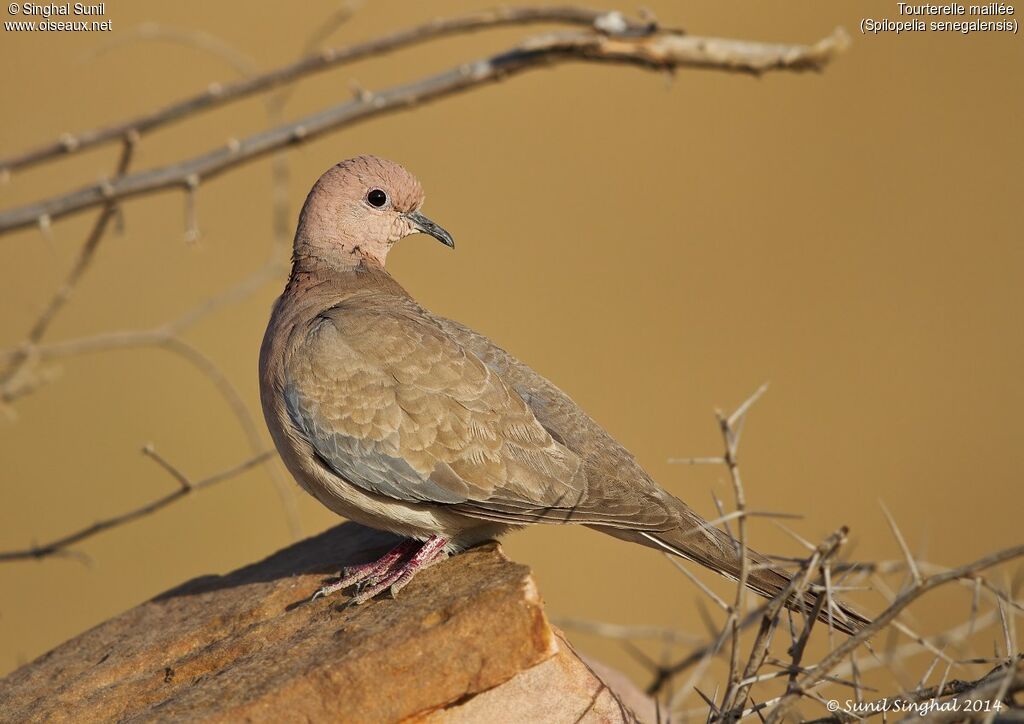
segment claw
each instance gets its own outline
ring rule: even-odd
[[[376,561],[358,566],[346,567],[340,580],[322,587],[312,595],[311,601],[349,587],[355,586],[354,593],[345,606],[362,604],[370,600],[385,590],[389,590],[393,598],[407,584],[418,571],[446,557],[445,547],[449,541],[438,536],[433,536],[424,542],[406,541],[391,550]]]
[[[403,560],[411,556],[415,557],[417,551],[422,549],[423,544],[414,540],[407,540],[396,546],[376,560],[365,564],[344,567],[340,579],[322,587],[313,594],[310,600],[312,601],[352,586],[358,586],[356,598],[367,583],[374,586],[380,581],[389,577],[394,570],[404,570]]]
[[[319,589],[311,596],[310,601],[314,601],[321,597],[324,597],[343,588],[342,581],[341,581],[323,586]]]

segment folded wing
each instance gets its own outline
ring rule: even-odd
[[[621,509],[602,495],[594,499],[583,459],[551,435],[519,393],[416,303],[391,296],[359,295],[322,313],[307,327],[286,364],[285,398],[289,415],[299,432],[309,440],[322,463],[350,483],[374,493],[406,501],[445,504],[466,515],[512,523],[564,521],[635,526],[636,506]]]

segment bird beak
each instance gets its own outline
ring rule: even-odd
[[[405,218],[419,231],[435,238],[450,248],[454,248],[454,241],[450,233],[438,225],[418,211],[406,213]]]

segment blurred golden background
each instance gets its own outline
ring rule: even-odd
[[[1021,541],[1024,259],[1020,228],[1024,47],[1013,34],[859,35],[860,17],[896,16],[895,1],[646,2],[662,23],[698,34],[784,42],[813,42],[842,24],[854,35],[850,50],[822,74],[772,73],[760,79],[711,71],[680,71],[674,78],[633,68],[575,64],[537,72],[334,133],[290,151],[292,220],[312,181],[334,161],[368,151],[401,161],[420,177],[429,194],[425,211],[456,236],[454,254],[426,238],[407,239],[389,260],[392,272],[425,306],[484,332],[558,384],[632,450],[661,483],[711,518],[715,513],[709,490],[731,501],[724,470],[668,465],[669,457],[718,454],[721,445],[712,410],[735,406],[765,380],[772,386],[748,419],[741,456],[750,508],[804,514],[792,527],[815,541],[845,522],[860,558],[899,558],[877,501],[887,502],[917,555],[954,565]],[[0,420],[0,550],[23,548],[172,491],[175,481],[138,451],[147,441],[196,480],[249,457],[246,436],[207,378],[165,350],[110,351],[59,361],[60,377],[14,404],[15,420]],[[0,156],[160,106],[237,74],[223,59],[178,42],[124,42],[141,23],[208,32],[268,69],[297,58],[312,30],[339,8],[336,2],[222,4],[107,1],[112,33],[3,33],[0,49],[6,111],[0,119]],[[259,468],[77,547],[90,562],[67,558],[0,564],[0,675],[100,621],[191,577],[246,565],[289,543],[292,537],[267,471]],[[126,202],[123,234],[112,234],[48,339],[56,342],[116,330],[149,329],[180,315],[259,268],[272,246],[271,159],[203,183],[196,199],[201,241],[184,243],[184,196],[176,191]],[[656,553],[577,528],[538,527],[506,539],[509,555],[533,567],[550,614],[619,623],[666,625],[700,635],[696,589]],[[62,279],[92,222],[95,211],[55,222],[51,242],[35,229],[0,237],[0,349],[16,346]],[[448,39],[312,77],[295,86],[284,116],[293,119],[347,98],[352,80],[371,90],[422,76],[509,46],[537,29],[514,28]],[[283,275],[203,321],[185,337],[219,364],[258,416],[256,352]],[[160,167],[267,127],[264,99],[256,97],[143,137],[132,168]],[[14,175],[0,190],[5,209],[109,175],[117,148],[107,147]],[[327,42],[338,46],[470,7],[466,3],[367,2]],[[968,597],[916,608],[923,633],[965,618]],[[643,679],[643,669],[611,641],[578,634],[579,646]],[[797,544],[768,521],[754,521],[750,541],[762,551],[799,553]],[[304,534],[322,530],[338,519],[295,488]],[[868,594],[856,598],[870,612],[883,600]]]

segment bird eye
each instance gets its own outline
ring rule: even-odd
[[[367,195],[367,201],[372,207],[381,208],[387,203],[388,199],[386,192],[380,189],[372,189]]]

